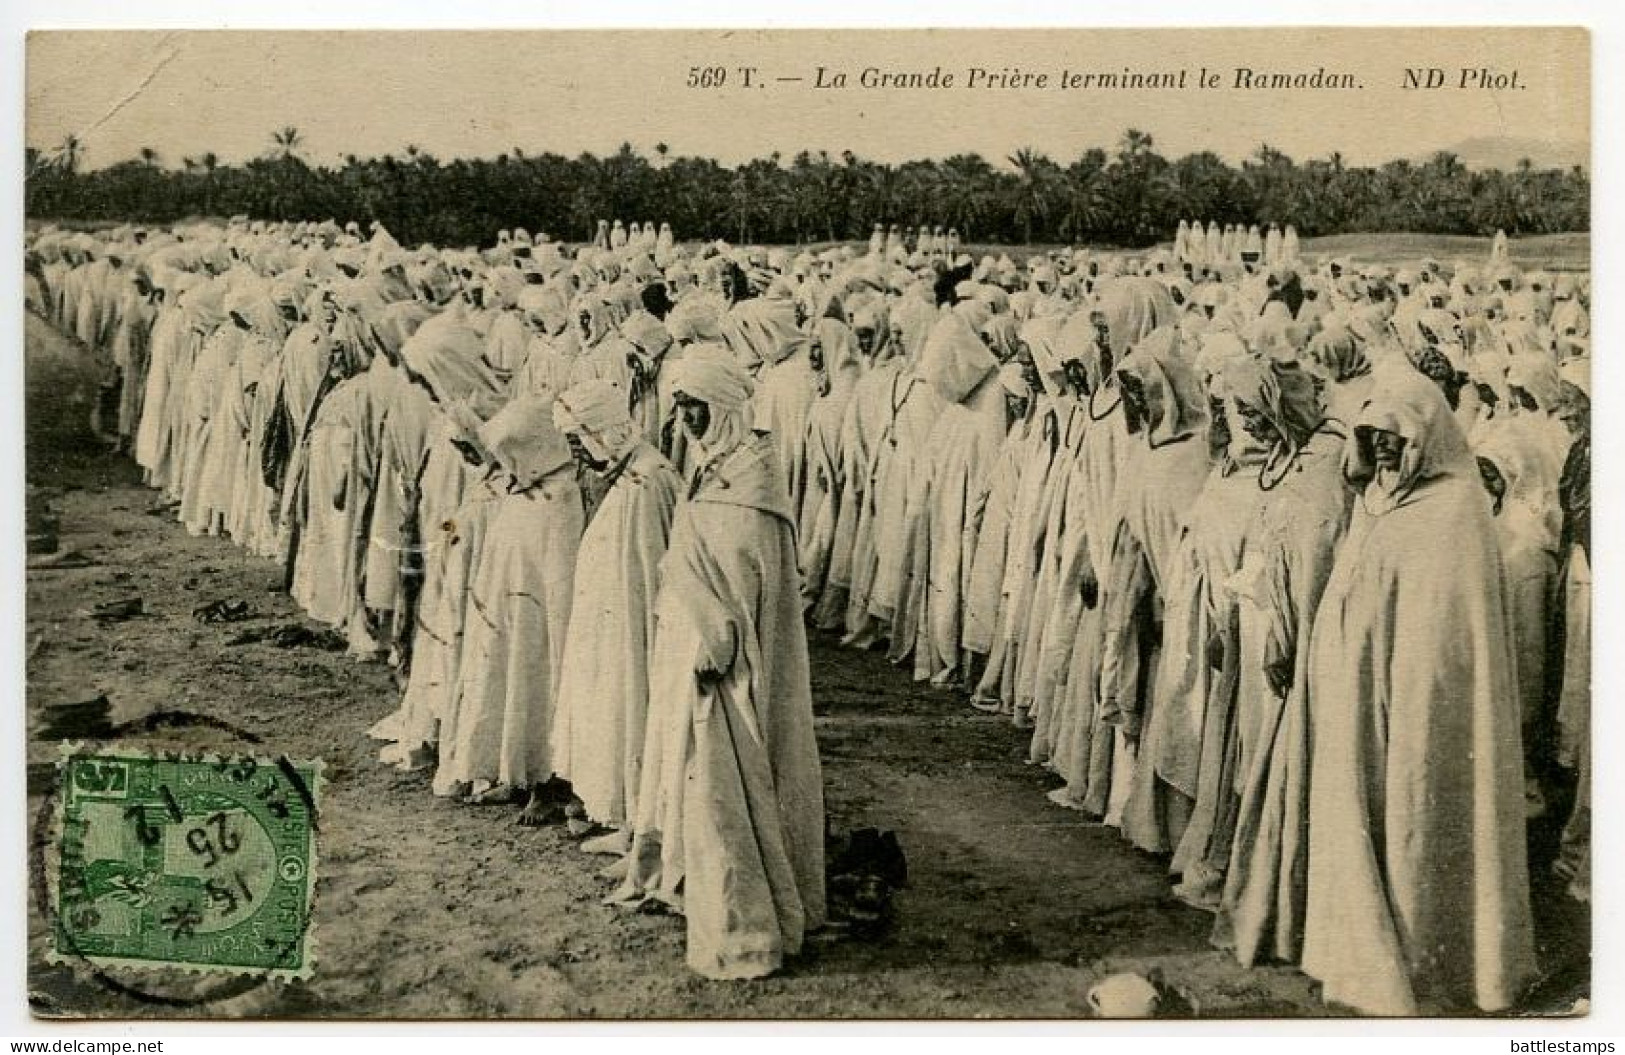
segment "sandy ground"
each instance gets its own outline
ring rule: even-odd
[[[912,885],[898,897],[898,925],[883,939],[820,938],[778,977],[746,983],[710,983],[685,970],[680,919],[626,914],[600,904],[608,885],[560,829],[520,829],[510,807],[472,807],[433,797],[424,779],[381,767],[363,731],[396,704],[390,671],[326,651],[225,643],[242,629],[300,620],[273,563],[246,556],[224,539],[192,539],[165,514],[131,462],[99,452],[85,427],[93,389],[87,351],[27,318],[27,470],[30,523],[60,518],[60,551],[82,550],[92,566],[28,572],[28,704],[34,730],[42,706],[108,695],[116,722],[137,722],[161,709],[215,718],[263,739],[262,751],[325,761],[316,910],[317,967],[309,982],[261,984],[228,999],[166,1007],[119,994],[82,969],[47,965],[42,908],[30,891],[30,1001],[37,1014],[124,1017],[783,1017],[1084,1017],[1090,983],[1109,972],[1158,968],[1206,1016],[1324,1015],[1310,979],[1287,967],[1245,970],[1208,945],[1210,918],[1171,898],[1161,862],[1043,799],[1053,780],[1024,762],[1025,739],[1004,720],[976,713],[956,697],[914,685],[877,655],[853,654],[815,637],[812,675],[830,816],[834,826],[895,828],[908,856]],[[1558,1011],[1588,991],[1589,917],[1543,883],[1536,893],[1547,978],[1528,1009]],[[30,739],[30,825],[44,803],[57,746]],[[236,625],[200,625],[192,609],[220,599],[246,599],[254,618]],[[148,615],[102,626],[83,613],[95,603],[140,595]]]

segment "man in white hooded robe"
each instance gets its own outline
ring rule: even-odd
[[[627,875],[615,897],[623,905],[655,900],[680,908],[687,918],[688,965],[704,977],[722,980],[770,974],[800,950],[805,934],[824,922],[823,789],[813,723],[807,648],[798,587],[795,534],[786,485],[770,439],[752,433],[749,422],[750,377],[723,348],[695,346],[676,368],[672,381],[683,423],[699,450],[687,502],[679,508],[663,567],[650,672],[649,732]]]
[[[1403,364],[1385,364],[1353,429],[1344,473],[1364,487],[1317,613],[1308,677],[1315,708],[1303,968],[1324,983],[1327,1001],[1386,1015],[1504,1010],[1518,1002],[1535,969],[1523,808],[1520,724],[1504,587],[1494,526],[1465,438],[1437,386]]]
[[[533,821],[547,804],[553,770],[551,743],[554,708],[573,593],[576,554],[583,527],[583,509],[568,446],[554,424],[550,397],[526,395],[515,398],[479,429],[479,440],[505,475],[505,485],[492,503],[476,569],[470,582],[453,725],[434,783],[444,788],[466,785],[479,801],[500,801],[527,791],[530,797],[521,823]]]
[[[623,852],[631,846],[628,826],[633,815],[641,772],[648,702],[648,662],[661,560],[665,553],[682,481],[667,460],[648,442],[627,411],[624,391],[602,380],[588,380],[566,390],[554,405],[554,418],[580,465],[607,481],[602,498],[581,540],[552,734],[555,771],[571,785],[591,821],[616,830],[611,836],[583,845],[591,852]]]

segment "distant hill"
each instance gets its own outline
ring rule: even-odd
[[[1445,148],[1458,156],[1467,167],[1473,170],[1493,169],[1514,170],[1521,159],[1528,157],[1537,169],[1567,169],[1577,164],[1589,172],[1590,164],[1589,144],[1581,142],[1567,142],[1515,137],[1476,137]]]

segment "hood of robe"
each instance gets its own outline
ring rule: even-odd
[[[1238,400],[1236,390],[1246,391],[1248,383],[1246,374],[1257,365],[1267,365],[1247,349],[1238,336],[1227,333],[1206,336],[1194,365],[1198,377],[1206,379],[1210,419],[1216,414],[1223,417],[1219,422],[1227,438],[1220,470],[1227,477],[1239,469],[1260,467],[1266,462],[1271,451],[1247,432],[1241,425],[1237,413]]]
[[[1014,363],[1006,363],[998,369],[997,377],[1002,390],[1012,396],[1025,400],[1030,400],[1034,395],[1021,367]]]
[[[1591,363],[1589,357],[1575,357],[1565,361],[1560,368],[1560,375],[1563,382],[1573,385],[1589,400],[1591,393]]]
[[[722,320],[723,337],[740,361],[753,370],[758,364],[770,366],[789,358],[804,346],[806,338],[797,325],[794,301],[784,299],[753,298],[733,305]]]
[[[1494,391],[1503,409],[1499,412],[1507,412],[1510,395],[1508,384],[1508,373],[1511,357],[1500,349],[1486,349],[1473,356],[1469,363],[1468,376],[1474,383],[1486,385]]]
[[[1094,317],[1095,311],[1087,308],[1066,316],[1059,326],[1053,347],[1058,360],[1058,365],[1070,362],[1080,362],[1084,367],[1092,390],[1100,385],[1100,357],[1097,352],[1097,333]],[[1114,356],[1114,363],[1121,361],[1121,356]]]
[[[463,400],[483,401],[494,399],[503,387],[495,371],[484,358],[484,342],[472,328],[455,319],[443,314],[428,319],[401,345],[400,355],[407,368],[424,379],[442,405]]]
[[[420,297],[432,304],[442,304],[454,297],[458,289],[457,279],[446,263],[438,259],[430,259],[418,262],[407,268],[407,280]]]
[[[576,331],[584,348],[590,348],[598,344],[613,330],[616,320],[614,310],[609,300],[599,293],[579,295],[570,310],[572,326]],[[579,319],[584,312],[589,318],[583,332]]]
[[[993,310],[987,302],[979,300],[962,300],[953,306],[953,312],[960,315],[967,323],[973,331],[979,333],[981,329],[993,316]]]
[[[1546,346],[1542,340],[1539,328],[1530,320],[1513,318],[1506,321],[1501,325],[1500,334],[1502,346],[1511,355],[1516,356],[1525,354],[1539,356],[1548,354]]]
[[[594,458],[612,466],[626,455],[640,438],[628,412],[627,394],[619,387],[605,380],[595,378],[572,385],[559,396],[553,408],[554,420],[561,432],[576,435]]]
[[[563,291],[553,285],[528,286],[517,298],[517,305],[531,323],[551,335],[556,334],[567,327],[569,322],[569,302]]]
[[[330,282],[331,297],[341,307],[369,317],[382,310],[388,302],[375,282],[369,279],[358,278],[354,279],[337,279]]]
[[[916,360],[931,329],[937,320],[938,310],[932,303],[917,295],[905,295],[899,299],[889,312],[889,318],[893,335],[901,338],[896,351],[910,363]]]
[[[1102,289],[1097,309],[1106,322],[1113,361],[1111,365],[1113,369],[1136,344],[1159,327],[1177,320],[1178,312],[1165,286],[1153,279],[1129,277],[1112,280]]]
[[[397,241],[382,224],[375,223],[369,240],[366,260],[369,270],[376,270],[382,267],[384,261],[401,254],[402,248]]]
[[[664,322],[674,340],[685,342],[706,342],[722,340],[721,315],[718,302],[710,296],[692,294],[683,297],[674,306]]]
[[[1300,329],[1296,325],[1286,304],[1279,300],[1267,302],[1259,316],[1248,329],[1246,335],[1250,344],[1259,354],[1284,361],[1296,359],[1302,342]]]
[[[1011,314],[998,314],[989,319],[979,330],[983,339],[1000,362],[1008,362],[1017,353],[1018,322]]]
[[[770,437],[747,432],[743,440],[729,448],[723,449],[696,470],[690,503],[729,505],[752,509],[777,517],[793,527],[795,522],[790,502],[790,489],[781,463]]]
[[[1211,391],[1218,395],[1227,391],[1226,373],[1235,363],[1252,360],[1253,356],[1239,336],[1227,331],[1204,333],[1200,339],[1200,349],[1192,364],[1199,378],[1206,379]]]
[[[816,322],[814,339],[820,349],[824,375],[829,379],[832,392],[838,393],[844,391],[856,382],[862,371],[862,358],[856,337],[851,328],[837,319],[826,317]]]
[[[1370,373],[1371,363],[1360,342],[1350,330],[1342,326],[1335,326],[1317,333],[1308,344],[1305,357],[1307,363],[1318,370],[1330,383],[1342,383]]]
[[[373,330],[354,311],[340,310],[335,317],[332,328],[328,336],[333,351],[335,364],[347,378],[368,369],[374,356]]]
[[[1233,401],[1262,413],[1276,428],[1286,449],[1293,452],[1320,426],[1324,418],[1324,409],[1314,376],[1301,366],[1253,357],[1228,363],[1223,374],[1225,391]]]
[[[1055,396],[1065,392],[1065,378],[1058,346],[1063,327],[1067,320],[1061,316],[1042,316],[1030,320],[1021,327],[1020,339],[1028,348],[1041,384],[1047,395]]]
[[[244,283],[233,289],[225,296],[223,306],[227,314],[238,317],[248,324],[250,330],[261,337],[278,342],[286,338],[287,327],[267,284],[258,280]]]
[[[1189,359],[1182,354],[1177,327],[1167,326],[1153,332],[1137,344],[1116,371],[1119,378],[1133,380],[1144,394],[1148,418],[1145,423],[1147,443],[1153,450],[1193,436],[1206,425],[1209,415],[1206,394]]]
[[[1426,337],[1421,331],[1425,327],[1426,331],[1432,335],[1435,341],[1441,343],[1464,344],[1465,336],[1460,327],[1460,321],[1454,313],[1445,310],[1429,308],[1418,313],[1415,317],[1418,338],[1425,341]]]
[[[1346,324],[1356,337],[1368,345],[1391,338],[1392,332],[1386,312],[1379,306],[1362,306],[1348,313]]]
[[[1467,439],[1438,385],[1411,367],[1389,361],[1374,370],[1371,390],[1353,425],[1344,456],[1344,476],[1358,487],[1365,480],[1365,509],[1374,515],[1381,515],[1409,502],[1422,484],[1442,476],[1477,472]],[[1397,472],[1377,473],[1372,453],[1371,430],[1380,429],[1403,437],[1406,443]]]
[[[1507,384],[1523,389],[1534,399],[1539,410],[1549,412],[1556,409],[1561,400],[1561,371],[1555,360],[1546,352],[1525,352],[1511,355],[1508,360],[1506,374]]]
[[[1562,518],[1558,498],[1559,480],[1553,472],[1554,464],[1515,421],[1497,418],[1474,433],[1474,454],[1495,463],[1506,484],[1505,500],[1519,502],[1544,522]]]
[[[279,309],[288,308],[298,311],[309,293],[310,285],[308,273],[301,269],[284,271],[271,280],[269,290],[272,299]]]
[[[225,297],[225,285],[219,279],[203,281],[185,292],[178,303],[187,316],[190,328],[206,335],[226,320]]]
[[[388,305],[370,321],[371,330],[377,344],[384,348],[392,359],[399,360],[403,345],[431,315],[430,310],[416,301],[399,301]]]
[[[930,332],[920,355],[917,369],[918,377],[932,385],[948,403],[960,403],[998,367],[998,361],[962,315],[955,311],[942,313]]]
[[[571,464],[573,457],[563,436],[554,422],[551,396],[524,394],[513,399],[479,429],[479,440],[490,451],[500,467],[513,475],[516,490],[526,490],[547,476]]]

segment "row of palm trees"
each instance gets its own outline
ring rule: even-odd
[[[156,150],[144,147],[136,158],[96,171],[82,171],[83,142],[71,136],[51,155],[29,150],[27,196],[30,217],[169,222],[189,216],[242,214],[269,219],[379,220],[406,243],[487,244],[499,229],[522,226],[566,240],[585,238],[603,217],[669,220],[679,237],[794,244],[864,238],[875,223],[956,227],[966,242],[1006,244],[1072,242],[1141,246],[1165,238],[1181,218],[1198,217],[1225,223],[1293,224],[1305,235],[1369,231],[1410,231],[1447,234],[1546,233],[1589,229],[1590,183],[1582,168],[1540,170],[1526,160],[1512,171],[1469,171],[1456,156],[1442,151],[1421,164],[1399,159],[1378,167],[1349,166],[1339,154],[1300,163],[1266,144],[1236,167],[1209,151],[1169,160],[1156,152],[1152,135],[1129,128],[1110,152],[1095,147],[1064,164],[1033,148],[1021,148],[997,164],[975,153],[886,165],[845,152],[803,151],[786,160],[779,152],[729,168],[710,158],[676,155],[662,142],[647,157],[626,143],[609,155],[527,154],[517,147],[492,159],[441,160],[412,143],[398,156],[344,157],[339,165],[310,165],[297,126],[277,128],[261,156],[230,166],[211,151],[166,168]]]

